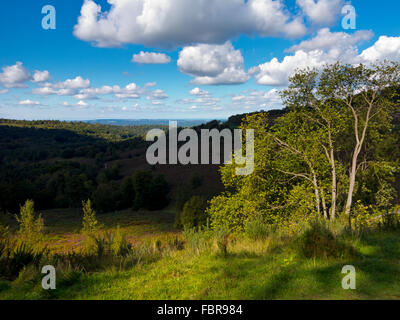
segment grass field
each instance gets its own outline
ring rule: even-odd
[[[107,230],[113,231],[118,227],[127,234],[128,241],[133,244],[139,244],[144,241],[149,241],[154,237],[158,237],[162,239],[167,239],[176,235],[178,231],[173,229],[175,213],[174,211],[158,211],[148,212],[144,211],[134,212],[130,210],[125,210],[111,213],[97,215],[99,222],[105,226]],[[53,253],[64,253],[78,250],[82,247],[83,237],[80,232],[82,227],[82,214],[80,210],[68,209],[59,209],[53,210],[43,211],[42,215],[45,222],[45,235],[44,240],[46,248],[50,249]],[[14,219],[9,219],[8,224],[12,226],[12,229],[16,229],[17,225]]]
[[[250,240],[246,238],[233,239],[229,242],[227,255],[222,255],[214,245],[205,250],[194,250],[186,246],[181,250],[165,250],[150,261],[143,261],[127,269],[113,266],[97,272],[82,272],[70,281],[62,281],[55,291],[44,291],[40,284],[40,277],[20,277],[13,282],[0,280],[0,299],[400,299],[400,232],[378,232],[359,238],[347,237],[343,240],[357,251],[357,255],[351,257],[333,258],[307,258],[300,254],[298,248],[290,242],[269,238],[262,240]],[[128,234],[129,241],[138,246],[145,242],[159,240],[163,245],[176,236],[181,237],[173,227],[173,212],[147,212],[133,213],[129,211],[97,216],[109,229],[120,225]],[[75,212],[67,211],[45,212],[44,216],[49,232],[46,236],[46,240],[53,251],[67,251],[80,246],[79,221]],[[342,266],[352,264],[357,270],[357,290],[344,290],[341,285],[342,279],[345,275],[341,274]]]

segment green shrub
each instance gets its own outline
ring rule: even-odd
[[[32,264],[37,267],[43,255],[43,252],[37,252],[30,246],[25,243],[20,243],[17,247],[13,248],[8,248],[4,250],[2,255],[0,258],[0,277],[4,277],[11,280],[15,279],[23,268],[28,266]]]
[[[215,238],[218,250],[224,256],[226,256],[228,252],[229,235],[229,231],[228,228],[224,227],[218,228],[220,229],[215,230]]]
[[[94,255],[96,257],[100,258],[105,256],[112,255],[113,252],[114,236],[111,232],[108,231],[104,233],[98,232],[91,232],[88,236],[86,244],[86,254],[90,255]]]
[[[176,235],[173,239],[169,239],[168,242],[168,246],[170,250],[183,250],[184,246],[184,242],[180,240],[179,240],[177,236]]]
[[[182,212],[180,218],[182,227],[191,228],[206,225],[207,221],[207,216],[205,212],[206,207],[207,203],[204,198],[198,196],[194,196],[188,200],[185,204]]]
[[[19,228],[18,233],[21,239],[26,242],[30,244],[36,244],[42,240],[43,233],[44,229],[44,222],[40,214],[37,219],[34,210],[34,202],[31,200],[27,200],[23,206],[21,206],[20,212],[20,216],[16,215],[16,219],[19,224]]]
[[[183,237],[189,249],[196,254],[199,254],[203,252],[207,251],[211,249],[212,241],[214,235],[212,231],[207,227],[202,228],[200,227],[198,228],[185,228],[183,232]]]
[[[390,230],[388,231],[396,230],[400,230],[400,206],[398,205],[387,212],[387,213],[382,215],[382,218],[380,222],[380,227],[384,230]]]
[[[57,273],[58,274],[57,279],[57,286],[60,287],[68,287],[72,285],[78,281],[82,275],[84,271],[80,267],[76,266],[71,266],[73,265],[69,264],[66,267],[62,268],[57,268],[59,269]]]
[[[113,239],[112,248],[113,253],[118,256],[126,256],[131,248],[131,245],[127,242],[126,235],[123,231],[122,232],[119,226],[118,226]]]
[[[9,227],[5,225],[0,221],[0,240],[3,239],[7,239],[9,235]]]
[[[354,248],[347,245],[335,235],[328,223],[324,220],[320,219],[316,219],[311,222],[309,226],[298,238],[295,242],[303,255],[308,258],[336,258],[351,257],[357,254]]]
[[[247,237],[253,240],[259,240],[264,239],[268,237],[271,231],[271,229],[270,225],[266,224],[262,218],[261,216],[257,216],[246,221],[244,226],[244,230]]]
[[[121,267],[127,269],[131,268],[136,265],[141,264],[154,262],[161,258],[161,252],[155,248],[155,244],[145,242],[139,246],[132,248],[129,253],[126,257],[122,259],[121,263]]]
[[[14,280],[13,284],[21,285],[22,284],[29,282],[33,282],[40,279],[41,272],[40,274],[38,267],[33,264],[29,264],[25,266],[20,270],[20,271],[17,278]]]
[[[249,214],[250,210],[248,211],[245,210],[245,201],[240,197],[233,194],[226,193],[215,197],[211,200],[207,209],[207,213],[211,220],[211,225],[213,229],[217,229],[221,227],[228,227],[231,231],[236,232],[242,232],[245,221],[249,218]],[[250,212],[254,212],[254,208],[252,208]]]
[[[82,223],[82,233],[87,234],[89,234],[97,232],[101,227],[99,223],[96,218],[96,212],[93,210],[92,205],[90,199],[89,199],[85,202],[84,200],[82,203],[83,216]]]

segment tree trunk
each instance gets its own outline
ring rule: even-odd
[[[320,198],[318,185],[316,176],[314,171],[312,169],[313,181],[314,189],[315,193],[315,197],[317,213],[320,214],[321,210],[320,209]]]
[[[371,102],[367,112],[367,113],[363,129],[361,138],[359,140],[358,129],[358,118],[354,110],[353,112],[355,120],[355,127],[356,145],[354,150],[351,168],[349,176],[349,184],[348,195],[346,205],[345,212],[349,217],[351,211],[353,196],[354,191],[357,168],[358,157],[361,151],[363,144],[365,140],[366,134],[368,127],[370,118],[370,114],[373,106]]]
[[[337,187],[337,180],[336,173],[335,154],[333,148],[332,140],[330,139],[329,138],[330,148],[331,148],[330,153],[330,159],[332,171],[332,190],[331,192],[332,196],[331,211],[329,217],[331,220],[335,220],[336,216],[336,207]]]
[[[357,168],[357,163],[359,151],[359,145],[357,145],[353,155],[352,164],[349,176],[349,184],[348,195],[345,210],[346,215],[350,215],[352,204],[353,195],[354,191],[356,174]]]
[[[331,220],[335,220],[336,216],[336,208],[337,188],[337,182],[336,169],[334,156],[332,151],[332,187],[331,194],[332,198],[331,203],[330,218]]]
[[[321,190],[321,199],[323,211],[324,218],[327,220],[328,218],[328,214],[326,204],[324,192],[325,191]]]

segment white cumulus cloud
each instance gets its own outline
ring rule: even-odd
[[[369,48],[368,48],[361,53],[361,58],[366,61],[374,62],[377,60],[383,60],[385,59],[395,61],[400,61],[400,37],[395,37],[381,36],[375,44]]]
[[[183,73],[193,76],[194,78],[191,82],[195,84],[204,85],[235,84],[240,84],[245,82],[250,78],[244,70],[244,65],[243,57],[240,50],[235,50],[230,42],[227,42],[222,45],[215,45],[201,44],[193,46],[184,47],[179,54],[178,64],[179,70]]]
[[[132,62],[135,62],[141,64],[166,64],[170,62],[171,58],[165,54],[161,53],[151,52],[144,52],[142,51],[138,54],[134,54],[132,58]]]
[[[25,81],[26,82],[31,79],[31,76],[29,71],[23,66],[22,62],[16,62],[16,64],[11,66],[7,66],[2,68],[2,72],[0,74],[0,84],[6,88],[21,88],[26,87]]]
[[[260,110],[261,109],[268,110],[276,108],[281,108],[282,106],[281,100],[278,89],[272,89],[268,91],[261,91],[251,90],[243,91],[242,93],[234,95],[232,98],[232,102],[233,106],[248,109]]]
[[[200,96],[208,96],[209,94],[209,92],[205,90],[201,90],[201,89],[197,87],[193,89],[190,92],[191,95]]]
[[[297,4],[301,7],[306,16],[310,18],[311,22],[320,25],[329,25],[334,23],[337,19],[338,15],[339,15],[344,4],[344,0],[297,0]]]
[[[17,104],[22,105],[27,105],[31,106],[36,105],[40,105],[40,102],[38,101],[33,101],[29,99],[21,101]]]
[[[50,74],[47,70],[43,71],[35,70],[32,81],[33,82],[37,83],[44,82],[48,81],[50,78]]]
[[[92,0],[86,0],[82,6],[78,22],[74,28],[74,35],[83,40],[91,42],[98,46],[105,47],[120,46],[126,43],[141,44],[154,47],[172,47],[190,45],[196,43],[221,44],[234,37],[244,34],[249,35],[258,34],[262,36],[301,36],[305,34],[306,28],[300,18],[290,13],[282,1],[270,0],[216,0],[212,1],[196,0],[137,0],[133,1],[121,0],[107,0],[111,7],[108,11],[103,11],[100,5]]]
[[[355,64],[366,61],[359,54],[357,45],[370,39],[374,34],[370,31],[358,31],[353,34],[349,34],[342,32],[331,32],[327,29],[321,29],[315,37],[309,40],[304,41],[288,49],[295,54],[286,56],[280,61],[276,57],[267,62],[251,68],[249,72],[256,80],[258,84],[274,86],[284,86],[288,84],[288,79],[297,69],[301,69],[309,67],[320,67],[328,63],[334,63],[338,61]]]

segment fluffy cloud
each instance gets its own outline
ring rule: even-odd
[[[348,51],[349,47],[353,52],[356,45],[364,41],[370,40],[374,35],[372,31],[363,30],[355,32],[354,34],[351,34],[343,32],[331,32],[328,28],[324,28],[319,30],[316,36],[309,40],[302,41],[300,44],[292,46],[288,51],[294,52],[299,50],[308,51],[319,50],[328,51],[339,50],[344,51]]]
[[[90,87],[90,79],[84,79],[80,76],[78,76],[73,79],[68,79],[62,82],[52,83],[47,82],[41,85],[42,87],[34,89],[33,92],[34,94],[43,95],[57,95],[62,96],[73,95],[78,94],[79,90]]]
[[[157,89],[156,90],[149,92],[147,96],[147,99],[156,99],[158,100],[163,99],[167,99],[168,97],[168,96],[163,90]]]
[[[135,54],[132,58],[132,62],[134,62],[142,64],[166,64],[170,62],[171,61],[170,57],[162,53],[149,52],[145,52],[141,51],[139,54]]]
[[[130,83],[132,84],[128,84],[125,88],[121,89],[117,86],[115,92],[114,90],[115,95],[117,98],[126,99],[138,99],[142,93],[142,90],[134,83]]]
[[[16,64],[15,65],[3,67],[2,70],[3,72],[0,73],[0,84],[6,88],[21,88],[26,87],[25,82],[26,82],[31,79],[31,76],[29,71],[25,68],[23,66],[22,62],[16,62]]]
[[[36,105],[40,105],[40,102],[38,101],[33,101],[28,99],[26,100],[21,101],[17,104],[22,105],[27,105],[31,106]]]
[[[74,28],[74,35],[83,40],[92,42],[96,45],[102,47],[120,46],[125,43],[141,44],[156,47],[173,47],[198,43],[216,44],[225,42],[233,37],[243,34],[252,35],[256,33],[262,36],[275,36],[282,35],[291,37],[305,35],[306,29],[300,18],[292,16],[285,7],[282,1],[266,0],[217,0],[213,1],[193,0],[138,0],[134,1],[118,0],[107,0],[111,6],[110,10],[106,12],[93,0],[85,0],[77,24]]]
[[[190,92],[191,95],[200,96],[208,96],[209,94],[209,92],[204,90],[199,89],[201,88],[195,87],[197,88],[192,89]]]
[[[50,75],[48,71],[40,71],[36,70],[33,75],[32,82],[38,83],[43,82],[45,82],[49,80],[50,79]]]
[[[294,54],[283,58],[281,62],[276,58],[264,63],[250,69],[249,72],[256,80],[259,85],[282,86],[286,85],[290,76],[298,69],[309,67],[320,67],[328,63],[332,63],[339,61],[346,63],[356,63],[365,62],[362,56],[359,55],[357,45],[362,42],[370,39],[374,35],[369,31],[359,31],[351,35],[343,32],[331,32],[327,29],[321,29],[314,38],[302,42],[298,45],[294,46],[288,50],[294,52]]]
[[[235,95],[232,98],[232,105],[238,107],[248,109],[264,109],[269,110],[267,109],[282,108],[279,92],[277,89],[273,89],[269,91],[261,91],[251,90],[242,92],[241,94]]]
[[[217,106],[220,102],[220,99],[218,98],[213,97],[208,91],[202,90],[197,87],[189,91],[190,95],[194,96],[197,98],[192,98],[180,99],[176,101],[179,104],[188,105],[192,105],[190,109],[193,110],[198,108],[201,107],[209,109],[216,110]]]
[[[237,84],[244,83],[249,79],[249,77],[244,70],[243,63],[243,56],[239,50],[235,50],[230,42],[226,42],[224,45],[215,45],[201,44],[193,46],[184,47],[179,54],[178,64],[179,70],[183,73],[195,76],[191,83],[202,85]]]
[[[68,79],[62,82],[52,83],[47,82],[45,83],[40,83],[41,87],[33,89],[33,93],[39,95],[46,95],[71,96],[80,101],[76,106],[83,107],[84,100],[93,99],[100,99],[101,96],[112,95],[119,99],[138,99],[144,95],[150,100],[162,100],[168,98],[164,91],[159,89],[153,90],[149,89],[157,84],[155,83],[148,83],[142,88],[133,83],[131,83],[122,88],[117,85],[110,86],[106,85],[97,88],[95,87],[90,87],[90,79],[83,79],[80,75],[75,78],[73,79]]]
[[[84,79],[80,76],[75,77],[77,78],[72,79],[68,79],[63,82],[59,82],[52,85],[53,88],[62,89],[77,89],[88,88],[90,85],[90,80],[88,79]]]
[[[304,13],[310,18],[311,22],[320,25],[330,25],[334,23],[340,13],[343,6],[344,2],[343,0],[296,0],[297,4],[301,7]]]
[[[369,48],[363,51],[360,57],[365,61],[374,62],[379,59],[380,61],[385,59],[395,61],[400,61],[400,37],[393,37],[381,36],[375,44]]]
[[[89,105],[85,102],[81,100],[81,102],[80,100],[77,104],[77,106],[84,108],[88,106]]]
[[[322,51],[316,50],[311,52],[297,51],[294,56],[286,56],[281,63],[277,58],[274,58],[270,61],[250,69],[249,73],[255,77],[257,83],[262,85],[277,86],[283,86],[287,84],[289,76],[292,75],[297,68],[316,67],[323,65],[326,60],[326,55]]]
[[[105,95],[114,93],[121,92],[121,90],[119,86],[103,86],[99,88],[85,88],[80,90],[79,93],[74,95],[74,98],[81,100],[90,99],[96,99],[101,95]]]
[[[149,82],[145,84],[144,87],[146,88],[155,87],[157,84],[157,82]]]

